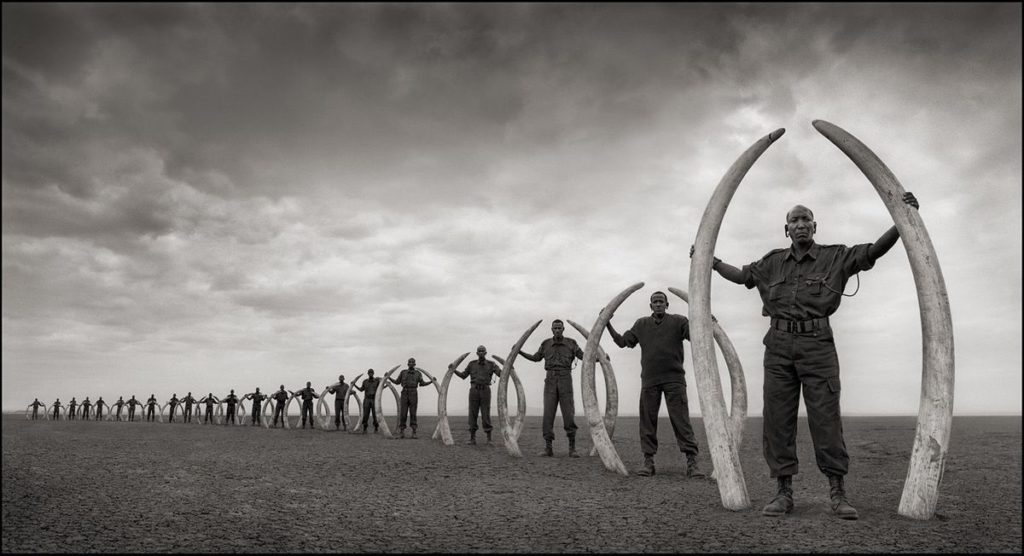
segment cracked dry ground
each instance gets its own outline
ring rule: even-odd
[[[914,434],[914,418],[846,418],[844,422],[852,463],[847,487],[862,519],[849,523],[832,518],[827,511],[827,480],[816,470],[805,420],[800,420],[799,445],[803,471],[794,481],[796,512],[781,519],[762,518],[758,511],[775,493],[760,453],[760,418],[749,419],[740,453],[753,508],[733,513],[721,507],[717,486],[710,479],[687,479],[666,418],[659,423],[660,451],[654,478],[622,477],[605,470],[598,458],[585,456],[591,446],[583,416],[579,416],[581,459],[568,459],[564,435],[558,434],[554,459],[536,456],[542,447],[539,418],[529,417],[520,442],[526,457],[514,460],[501,446],[466,446],[463,418],[451,418],[457,445],[448,447],[429,439],[436,419],[420,418],[420,439],[397,440],[335,432],[147,423],[27,421],[20,415],[3,416],[2,552],[273,552],[286,551],[421,552],[807,552],[1021,552],[1021,417],[956,417],[936,517],[928,522],[905,519],[896,514]],[[618,419],[615,445],[628,468],[641,463],[636,417]],[[707,447],[702,421],[694,420],[700,446]],[[711,471],[707,452],[700,454],[703,469]]]

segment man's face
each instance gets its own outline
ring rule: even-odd
[[[256,389],[256,393],[259,394],[260,392],[260,390],[258,386]]]
[[[485,359],[487,352],[486,348],[483,346],[479,346],[476,351],[476,353],[481,360]]]
[[[805,207],[797,206],[787,213],[786,232],[794,244],[805,245],[811,243],[813,236],[816,231],[816,224],[813,219],[813,215],[810,210]]]
[[[374,375],[374,371],[372,369],[370,370],[369,370],[367,374],[368,374],[368,378],[370,378],[372,379]]]
[[[307,388],[310,388],[311,386],[311,382],[308,381],[307,384]]]
[[[650,307],[654,315],[660,318],[665,315],[667,308],[669,304],[666,297],[661,294],[654,294],[650,300]]]
[[[410,369],[411,368],[415,367],[416,363],[416,361],[414,358],[410,358],[408,361],[408,365]]]
[[[564,328],[564,324],[561,322],[554,322],[551,327],[552,333],[556,338],[560,338],[563,336]]]

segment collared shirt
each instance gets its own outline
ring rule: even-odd
[[[233,408],[238,402],[237,396],[233,394],[230,394],[221,401],[227,403],[229,409]]]
[[[418,369],[408,369],[408,368],[401,371],[397,379],[398,383],[404,388],[410,388],[414,389],[420,386],[425,386],[431,383],[424,381],[422,372]]]
[[[187,396],[180,401],[184,402],[187,408],[190,408],[196,400],[191,396]]]
[[[635,322],[631,329],[625,332],[622,337],[627,346],[632,348],[639,344],[641,348],[641,378],[642,388],[668,383],[685,381],[683,340],[690,339],[688,317],[676,314],[667,314],[659,321],[652,316],[642,317]]]
[[[372,399],[371,397],[375,396],[377,389],[380,384],[381,378],[376,377],[374,378],[367,378],[362,382],[361,387],[367,397]]]
[[[744,283],[749,290],[757,286],[763,302],[763,316],[800,321],[831,316],[838,309],[847,280],[859,271],[871,269],[876,261],[869,256],[870,244],[861,244],[850,247],[843,245],[821,245],[816,243],[798,260],[791,247],[773,250],[760,259],[742,268]]]
[[[282,405],[287,401],[289,396],[288,392],[279,390],[270,397],[275,400],[278,405]]]
[[[338,383],[338,385],[328,389],[330,393],[334,393],[336,396],[336,402],[343,402],[347,394],[349,389],[349,385],[345,383]]]
[[[151,406],[157,403],[156,399],[153,397],[152,397],[147,400],[147,404]]]
[[[299,396],[304,403],[311,402],[313,398],[317,398],[319,397],[310,386],[297,391],[295,395]]]
[[[472,385],[491,385],[492,376],[501,376],[502,369],[492,361],[485,360],[482,362],[478,359],[469,362],[466,367],[465,371],[458,375],[464,379],[468,376]]]
[[[132,398],[126,402],[129,406],[130,408],[134,408],[134,406],[139,405],[143,405],[141,402],[134,398]]]
[[[571,371],[575,358],[583,359],[583,352],[575,340],[564,336],[557,341],[554,337],[544,340],[538,350],[533,356],[535,358],[543,356],[544,362],[545,370],[549,371],[553,371],[557,374],[567,374]]]
[[[258,413],[258,408],[260,407],[263,400],[268,398],[268,396],[262,393],[253,393],[251,397],[253,404],[253,411]]]

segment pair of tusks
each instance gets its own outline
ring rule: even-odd
[[[618,407],[618,394],[616,377],[607,354],[598,343],[596,355],[597,361],[601,366],[605,383],[606,397],[605,410],[603,420],[606,433],[609,439],[613,436]],[[584,340],[589,340],[589,332],[579,324],[571,320],[566,320],[583,336]],[[596,443],[589,453],[591,457],[598,454]],[[595,393],[593,397],[596,403],[596,376],[595,379]]]
[[[918,419],[908,472],[898,510],[899,515],[917,519],[930,519],[934,514],[951,434],[954,384],[954,344],[948,295],[937,256],[919,212],[902,201],[904,189],[889,168],[865,145],[842,128],[821,120],[814,120],[813,126],[850,158],[872,184],[892,217],[908,256],[917,292],[922,331],[922,385]],[[690,328],[695,372],[710,450],[724,507],[731,509],[742,509],[750,506],[735,444],[730,439],[713,348],[710,306],[710,285],[714,248],[726,209],[742,178],[763,152],[785,132],[779,129],[762,138],[743,153],[722,178],[706,208],[696,237],[690,272]]]
[[[240,426],[244,424],[245,408],[244,401],[238,400],[235,412],[235,418],[232,423],[235,426]],[[223,406],[228,402],[223,400],[218,403],[214,415],[214,423],[219,425],[225,422],[227,416]]]
[[[499,380],[497,392],[497,412],[505,447],[509,454],[515,457],[522,457],[522,453],[518,445],[518,441],[524,422],[526,414],[526,406],[525,393],[519,380],[513,369],[514,362],[525,342],[543,320],[539,320],[523,333],[511,349],[508,357],[503,362],[495,356],[495,359],[502,362],[502,370]],[[510,418],[508,412],[508,380],[512,377],[517,393],[518,402],[517,407],[517,415],[515,419]]]
[[[439,390],[438,401],[438,423],[432,438],[436,439],[440,437],[445,445],[450,445],[454,443],[451,433],[447,412],[447,399],[452,376],[455,370],[469,354],[468,352],[459,356],[450,366],[443,379]],[[513,368],[510,375],[517,391],[517,399],[521,400],[520,404],[522,408],[516,422],[511,423],[513,436],[518,439],[522,426],[522,420],[525,416],[525,392],[517,375]],[[504,367],[505,359],[492,354],[492,358]]]
[[[377,388],[374,400],[374,407],[379,424],[380,432],[384,437],[392,437],[393,435],[384,415],[382,409],[382,394],[385,386],[391,391],[394,397],[396,405],[396,415],[399,410],[400,404],[400,396],[397,390],[388,378],[401,366],[396,365],[384,374],[382,378],[382,384]]]
[[[268,398],[264,403],[262,409],[262,423],[263,427],[269,429],[274,424],[273,419],[277,401],[272,398]],[[281,419],[283,424],[283,428],[288,429],[290,426],[287,412],[291,399],[282,410],[282,414]],[[268,410],[270,414],[268,417]]]
[[[26,419],[28,420],[32,420],[32,416],[33,404],[28,404],[26,411]],[[45,415],[46,412],[44,410],[44,420],[48,419]],[[43,407],[45,410],[45,406],[40,406]],[[37,409],[37,413],[38,415],[38,411]]]
[[[357,403],[358,415],[356,420],[351,429],[352,434],[362,430],[363,407],[363,403],[357,393],[355,386],[362,374],[361,372],[360,374],[350,382],[350,387],[344,403],[344,411],[346,416],[350,416],[350,399],[354,397]]]

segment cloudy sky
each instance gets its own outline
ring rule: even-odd
[[[502,357],[529,324],[545,320],[526,346],[535,351],[555,317],[591,325],[601,307],[631,283],[648,284],[618,310],[613,323],[622,331],[646,313],[649,293],[672,286],[687,289],[690,246],[709,196],[730,164],[753,142],[780,126],[787,132],[748,173],[727,214],[715,254],[738,266],[784,245],[784,212],[798,202],[815,209],[819,243],[871,243],[892,224],[874,189],[846,157],[810,126],[815,118],[839,124],[870,146],[918,198],[948,286],[956,340],[956,414],[1021,413],[1021,8],[1019,4],[793,5],[109,5],[3,4],[2,341],[4,410],[19,410],[32,400],[184,394],[325,385],[343,372],[349,379],[371,367],[380,372],[416,356],[420,366],[440,376],[450,360],[483,344]],[[870,271],[833,319],[842,370],[846,414],[917,414],[921,377],[921,337],[917,298],[905,250],[900,243]],[[712,308],[744,360],[752,416],[761,414],[763,316],[757,293],[715,277]],[[606,337],[620,388],[622,415],[637,412],[640,352],[619,349]],[[531,414],[541,407],[543,366],[519,359]],[[453,412],[465,411],[467,384],[456,380],[449,403]],[[420,414],[432,415],[436,393],[422,388]],[[690,379],[691,413],[699,414],[695,383]],[[687,314],[686,304],[672,297],[670,311]]]

